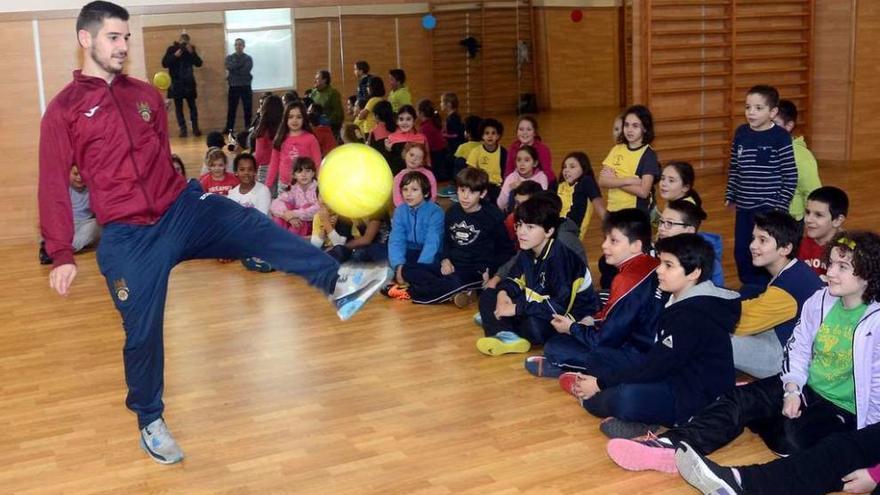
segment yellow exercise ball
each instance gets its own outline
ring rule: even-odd
[[[169,73],[165,71],[160,71],[155,73],[153,77],[153,85],[158,89],[163,91],[168,89],[171,85],[171,79]]]
[[[365,144],[351,143],[336,147],[323,159],[318,176],[319,195],[329,208],[342,216],[355,219],[371,216],[387,205],[391,197],[393,178],[389,167],[383,156],[375,149]]]

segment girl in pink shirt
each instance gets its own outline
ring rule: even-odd
[[[254,156],[258,168],[257,175],[257,180],[266,185],[273,147],[273,140],[276,135],[282,120],[284,109],[281,98],[275,95],[270,95],[264,99],[260,109],[260,120],[254,132],[255,137]]]
[[[519,117],[517,125],[517,138],[508,149],[507,159],[504,170],[505,177],[514,171],[516,167],[516,158],[519,148],[525,145],[528,145],[535,149],[538,155],[538,160],[540,164],[540,170],[543,171],[550,184],[556,184],[556,177],[552,169],[552,164],[550,150],[542,141],[538,133],[538,125],[537,120],[532,116],[528,115],[524,115]]]
[[[429,168],[425,167],[425,159],[427,155],[427,149],[425,145],[417,142],[408,142],[404,147],[402,154],[406,166],[407,167],[394,176],[393,199],[395,207],[399,206],[403,201],[400,185],[403,176],[412,171],[417,171],[425,175],[430,184],[431,194],[430,198],[435,198],[437,191],[437,183],[434,175]]]
[[[320,206],[317,196],[316,166],[313,160],[308,157],[299,157],[293,163],[293,180],[288,191],[280,193],[277,199],[273,200],[270,206],[270,211],[276,222],[291,232],[304,237],[311,237],[312,221]]]
[[[396,174],[405,168],[405,164],[402,155],[405,143],[412,142],[416,142],[421,143],[428,147],[427,139],[424,134],[418,132],[415,128],[417,120],[417,114],[415,108],[411,105],[404,105],[398,110],[397,123],[397,130],[391,133],[385,140],[386,158],[393,174]],[[426,160],[430,166],[430,154],[428,154]]]
[[[502,211],[506,211],[510,200],[511,192],[518,187],[521,182],[528,180],[533,181],[539,184],[543,190],[547,190],[548,184],[547,176],[541,170],[541,165],[537,151],[531,146],[527,145],[523,145],[515,155],[516,169],[505,178],[498,198],[497,205]]]
[[[291,182],[291,170],[290,166],[298,157],[307,157],[312,160],[317,171],[322,158],[319,143],[311,131],[311,127],[306,117],[307,113],[302,101],[296,101],[286,105],[283,121],[279,127],[274,140],[267,180],[267,185],[271,185],[278,181],[279,190],[286,189]]]

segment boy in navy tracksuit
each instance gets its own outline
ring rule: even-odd
[[[467,166],[456,175],[458,203],[451,206],[445,213],[444,239],[442,244],[440,265],[415,265],[408,268],[405,275],[413,302],[420,304],[436,304],[455,298],[456,305],[463,307],[470,301],[470,297],[463,293],[482,286],[484,274],[488,277],[496,272],[501,260],[507,259],[513,253],[513,247],[503,224],[504,215],[494,204],[484,201],[489,183],[486,171]],[[463,297],[454,297],[461,292]]]
[[[671,426],[685,421],[720,395],[732,389],[735,383],[735,374],[729,337],[740,315],[739,295],[735,292],[718,288],[711,282],[714,260],[714,248],[698,234],[681,234],[658,241],[656,247],[661,262],[657,270],[660,289],[668,295],[653,346],[646,354],[637,354],[618,349],[602,349],[592,354],[584,374],[565,373],[560,378],[561,385],[583,401],[583,407],[594,416],[616,418],[604,424],[603,432],[612,436],[621,436],[614,433],[627,431],[626,436],[644,434],[656,424]]]
[[[606,236],[602,246],[606,261],[620,270],[612,283],[609,299],[603,308],[594,316],[578,321],[556,314],[551,322],[558,333],[545,342],[544,356],[531,356],[525,360],[524,367],[535,376],[558,377],[565,369],[582,370],[586,367],[591,352],[601,347],[620,348],[635,353],[646,353],[653,344],[661,308],[656,271],[658,260],[644,252],[650,248],[651,230],[650,220],[643,211],[633,208],[609,213],[602,224]]]
[[[577,319],[595,312],[599,301],[593,289],[589,269],[579,256],[556,239],[556,230],[560,222],[561,201],[554,195],[536,195],[519,205],[515,211],[517,239],[521,250],[506,277],[493,289],[486,289],[480,298],[480,312],[486,337],[478,340],[477,347],[482,353],[493,356],[514,352],[521,353],[527,352],[532,344],[543,344],[555,332],[550,322],[554,315],[569,315]]]
[[[39,197],[41,228],[48,253],[54,260],[49,286],[66,296],[77,272],[72,250],[73,220],[68,192],[70,170],[75,162],[90,193],[91,206],[105,232],[97,252],[98,263],[123,322],[126,335],[123,356],[128,394],[125,404],[138,415],[141,447],[156,461],[167,465],[181,461],[184,455],[164,423],[162,398],[164,374],[163,321],[168,279],[173,266],[188,259],[239,259],[259,256],[278,270],[299,275],[333,298],[341,318],[348,319],[387,278],[384,267],[371,270],[342,270],[333,259],[303,240],[275,226],[269,218],[252,208],[245,208],[221,196],[204,193],[196,180],[188,184],[173,168],[163,99],[152,85],[127,77],[122,71],[128,43],[128,11],[110,2],[93,2],[84,6],[77,20],[77,36],[84,54],[82,71],[74,71],[74,79],[49,104],[41,122]]]

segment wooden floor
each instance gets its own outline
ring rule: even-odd
[[[2,329],[0,333],[0,493],[128,493],[467,494],[660,494],[693,493],[676,475],[624,472],[607,459],[597,419],[588,415],[551,380],[535,379],[522,369],[522,356],[484,357],[473,346],[482,331],[470,321],[475,309],[459,310],[452,306],[420,307],[378,297],[350,322],[339,323],[327,301],[296,277],[246,272],[237,263],[189,262],[177,267],[171,278],[165,326],[166,370],[166,419],[188,456],[180,466],[155,465],[138,447],[135,416],[124,407],[125,389],[121,358],[123,331],[91,252],[78,256],[79,275],[68,299],[58,297],[47,288],[48,268],[36,264],[36,243],[0,245],[0,255],[7,267],[0,273]],[[610,128],[615,109],[540,115],[542,130],[558,162],[568,150],[586,149],[597,168],[610,146]],[[880,171],[875,165],[821,167],[822,180],[849,190],[853,205],[849,228],[873,228],[878,209],[872,185],[880,183]],[[705,229],[723,234],[730,254],[733,216],[722,209],[723,174],[698,174],[698,187],[712,215]],[[749,432],[712,457],[722,462],[740,464],[770,460],[773,455]],[[194,171],[203,149],[203,143],[192,138],[171,143]],[[594,221],[587,238],[588,255],[594,262],[600,240],[598,222]],[[729,282],[734,279],[730,255],[724,261]],[[503,142],[512,141],[512,124]]]

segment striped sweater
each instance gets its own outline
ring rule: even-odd
[[[788,211],[797,183],[798,174],[795,162],[791,136],[782,128],[775,125],[764,131],[755,131],[745,124],[737,129],[731,147],[731,156],[727,189],[725,197],[726,201],[736,203],[737,209],[750,210],[770,208]]]

